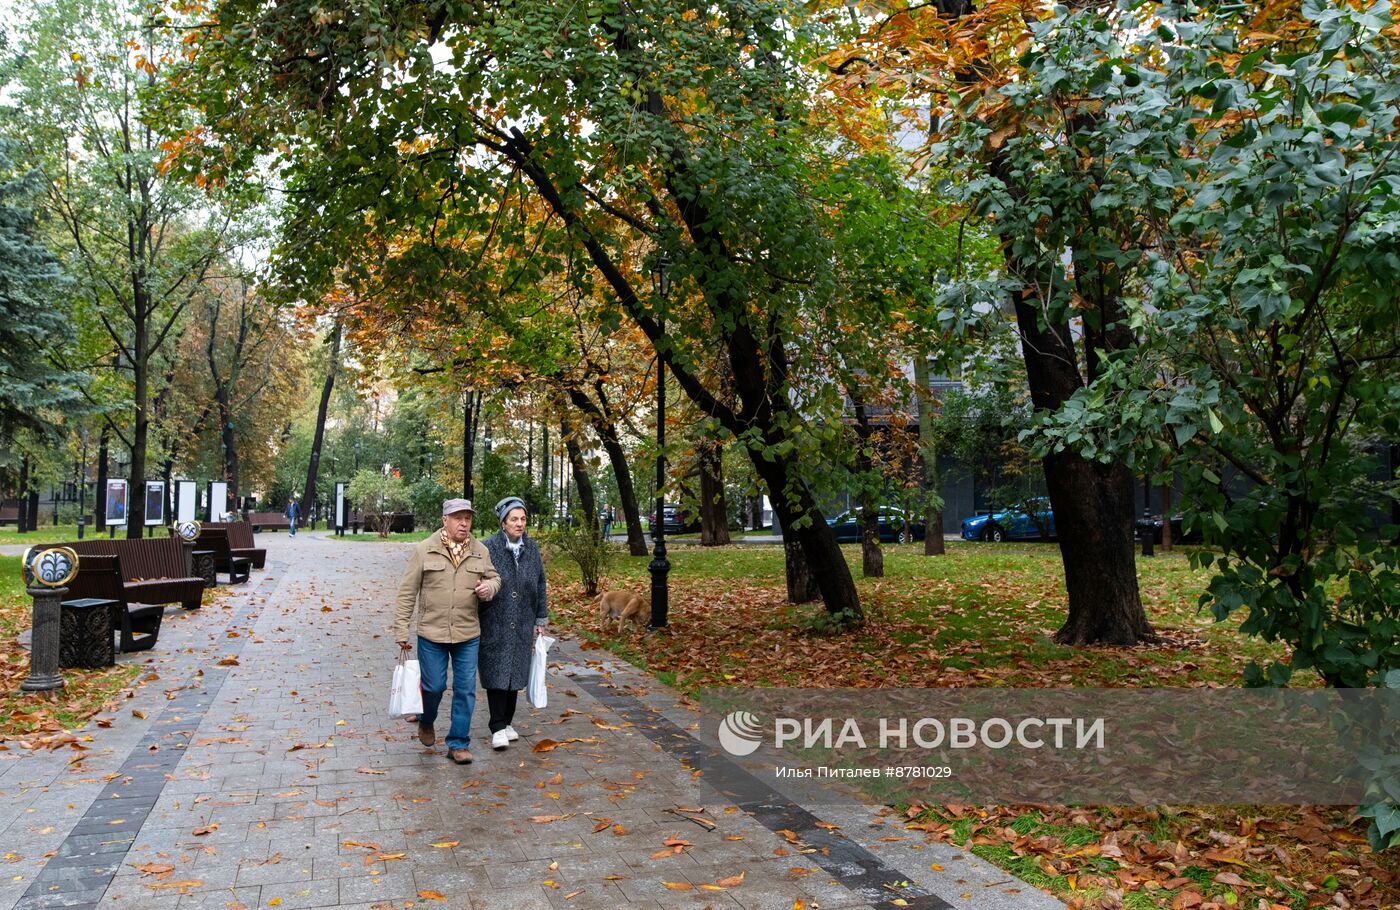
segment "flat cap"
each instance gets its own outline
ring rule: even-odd
[[[442,513],[444,517],[461,511],[471,512],[474,516],[474,510],[470,500],[462,498],[454,498],[443,501]]]

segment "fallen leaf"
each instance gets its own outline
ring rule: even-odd
[[[137,869],[144,875],[154,875],[171,872],[175,869],[174,865],[165,863],[147,863],[140,865],[133,866]]]
[[[662,884],[668,889],[680,891],[687,891],[693,889],[693,885],[688,882],[669,882],[663,881]]]
[[[209,834],[217,830],[219,827],[219,823],[211,823],[211,824],[195,828],[192,833],[195,836],[201,836]]]
[[[425,889],[417,891],[417,896],[422,899],[427,900],[442,901],[446,901],[447,897],[441,893],[434,890]]]
[[[372,775],[386,775],[389,773],[385,770],[376,769],[365,767],[356,768],[357,773]]]
[[[144,887],[155,890],[164,890],[168,889],[177,890],[183,893],[189,889],[199,887],[203,885],[203,881],[194,879],[182,879],[155,883],[145,884]]]
[[[722,887],[727,888],[737,887],[742,884],[746,873],[741,872],[736,875],[717,880],[716,884]]]
[[[539,815],[530,817],[531,822],[539,824],[549,823],[567,819],[572,817],[572,813],[560,815]]]
[[[459,845],[460,841],[453,840],[455,841],[448,841],[433,843],[430,846],[441,849],[448,849],[453,848]]]

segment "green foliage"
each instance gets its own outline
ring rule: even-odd
[[[32,207],[41,192],[40,175],[34,171],[20,171],[12,156],[19,149],[13,140],[0,136],[0,468],[17,464],[16,437],[21,430],[51,438],[62,421],[61,413],[80,408],[79,386],[87,377],[53,367],[53,356],[60,356],[75,337],[59,293],[66,281],[58,261],[42,241]],[[7,129],[14,112],[3,113]]]
[[[615,554],[614,546],[601,538],[600,529],[581,526],[562,526],[538,534],[553,552],[559,553],[578,567],[585,594],[591,598],[599,593],[599,582],[606,572]]]
[[[477,490],[477,500],[474,504],[480,516],[478,526],[494,530],[497,525],[497,519],[492,510],[496,502],[509,496],[517,496],[525,501],[532,526],[539,527],[553,515],[554,507],[547,490],[541,484],[533,483],[523,466],[515,462],[498,448],[482,457],[480,461],[480,484]]]
[[[1377,686],[1400,666],[1400,528],[1376,528],[1375,509],[1387,511],[1399,492],[1394,478],[1376,476],[1378,446],[1400,438],[1400,347],[1395,292],[1400,280],[1400,55],[1388,4],[1364,8],[1307,0],[1300,10],[1273,10],[1290,21],[1240,23],[1236,9],[1122,5],[1115,11],[1062,7],[1032,28],[1021,77],[972,102],[968,114],[1003,103],[1001,117],[1018,125],[1011,138],[991,143],[992,124],[969,115],[941,151],[963,179],[953,190],[990,216],[1018,259],[1038,263],[1047,315],[1080,313],[1084,332],[1131,329],[1138,345],[1115,355],[1091,349],[1102,361],[1095,377],[1058,412],[1045,415],[1033,435],[1040,452],[1068,449],[1106,464],[1123,458],[1148,473],[1167,462],[1182,475],[1194,522],[1219,551],[1198,557],[1215,572],[1202,601],[1222,620],[1243,610],[1243,631],[1290,646],[1291,659],[1247,669],[1248,685],[1286,685],[1296,671],[1312,670],[1333,687]],[[1117,288],[1123,322],[1097,326],[1080,293],[1089,274]],[[1373,811],[1373,840],[1384,839],[1400,787],[1395,766],[1374,769],[1388,805]],[[1017,286],[963,285],[950,298],[986,301]],[[1288,41],[1278,41],[1264,25],[1288,32]],[[992,167],[985,150],[999,146]]]
[[[363,517],[365,529],[377,532],[382,538],[388,536],[392,513],[408,510],[412,505],[410,490],[401,477],[372,470],[362,470],[353,477],[347,490],[347,497]]]

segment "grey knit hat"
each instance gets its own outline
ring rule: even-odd
[[[528,514],[529,510],[525,503],[520,497],[511,496],[502,499],[495,505],[494,510],[499,520],[503,521],[508,513],[513,509],[518,508],[523,510]]]

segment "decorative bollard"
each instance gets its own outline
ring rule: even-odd
[[[20,688],[24,691],[48,691],[64,688],[64,681],[59,672],[60,654],[61,604],[67,585],[77,574],[79,556],[72,550],[63,546],[46,549],[31,548],[22,555],[22,566],[27,592],[33,600],[30,672]]]
[[[196,543],[202,528],[200,522],[193,521],[178,521],[171,526],[171,534],[180,540],[184,557],[185,573],[188,578],[196,576],[194,561],[194,555]]]

